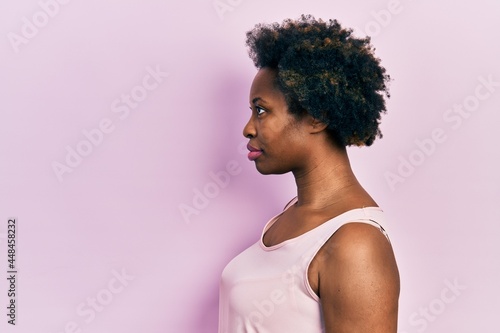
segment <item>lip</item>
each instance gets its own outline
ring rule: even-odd
[[[249,149],[248,158],[251,161],[257,160],[256,159],[262,155],[263,151],[259,149],[254,147],[248,143],[247,146],[248,151]]]
[[[247,145],[247,149],[251,152],[252,152],[263,151],[259,149],[254,147],[248,143]]]

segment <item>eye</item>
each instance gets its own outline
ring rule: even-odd
[[[257,105],[252,106],[254,107],[251,106],[249,107],[251,111],[256,113],[257,117],[261,116],[262,115],[266,112],[267,112],[267,110]]]
[[[266,110],[261,107],[257,106],[255,106],[256,112],[257,110],[257,115],[259,116],[266,112]]]

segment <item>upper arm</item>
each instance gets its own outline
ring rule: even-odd
[[[319,292],[325,323],[326,333],[366,332],[377,333],[397,332],[397,318],[399,291],[399,275],[392,248],[386,237],[373,226],[362,223],[349,223],[340,228],[327,242],[319,266],[318,278],[319,282]]]

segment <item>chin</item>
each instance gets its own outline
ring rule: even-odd
[[[257,171],[260,173],[264,175],[277,174],[284,174],[290,171],[289,169],[283,168],[283,166],[277,166],[267,165],[264,163],[260,163],[257,161],[255,161]]]

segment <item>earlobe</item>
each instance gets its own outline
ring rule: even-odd
[[[312,116],[310,122],[311,134],[318,133],[325,130],[326,129],[328,125],[325,123],[313,117]]]

